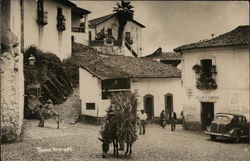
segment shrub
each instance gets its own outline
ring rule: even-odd
[[[72,85],[70,76],[69,76],[64,68],[63,64],[60,60],[55,54],[41,51],[41,50],[34,46],[30,46],[24,53],[24,69],[25,83],[26,87],[31,84],[35,82],[39,83],[42,89],[42,98],[46,100],[46,99],[50,99],[56,104],[62,103],[69,94],[71,94],[73,87]],[[36,61],[34,66],[30,66],[29,63],[29,58],[32,54],[35,57]]]

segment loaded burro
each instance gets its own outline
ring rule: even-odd
[[[111,104],[109,108],[107,109],[107,113],[104,119],[104,123],[102,127],[101,128],[101,138],[97,138],[102,142],[102,149],[103,153],[102,156],[104,159],[107,155],[108,150],[109,152],[109,144],[112,143],[114,148],[113,151],[113,155],[118,156],[118,151],[120,150],[124,150],[124,144],[126,143],[127,147],[126,150],[125,155],[131,155],[132,151],[132,145],[137,139],[137,127],[139,119],[138,118],[137,112],[138,102],[136,96],[136,94],[131,92],[125,92],[121,93],[118,93],[111,96],[110,99]]]

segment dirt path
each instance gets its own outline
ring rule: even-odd
[[[38,121],[29,121],[25,120],[25,131],[23,135],[23,141],[12,144],[6,144],[2,145],[2,151],[1,160],[4,161],[22,160],[29,161],[54,161],[58,160],[73,161],[99,161],[103,160],[101,157],[101,143],[98,139],[100,126],[78,122],[77,124],[61,124],[61,129],[56,129],[56,123],[47,121],[44,128],[37,128]],[[109,155],[107,160],[122,160],[145,161],[227,161],[249,161],[250,155],[250,143],[242,143],[236,144],[223,140],[215,142],[211,141],[207,135],[197,132],[184,131],[180,125],[177,126],[177,131],[171,132],[169,124],[164,130],[159,125],[153,124],[148,124],[146,127],[146,135],[140,136],[137,141],[133,144],[133,152],[131,157],[125,157],[122,151],[119,158],[114,158],[112,155],[112,147],[110,147]]]

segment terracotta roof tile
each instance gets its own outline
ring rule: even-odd
[[[178,52],[182,50],[186,50],[200,48],[218,47],[227,46],[245,45],[249,45],[250,43],[249,39],[250,39],[249,34],[250,36],[250,26],[248,25],[244,26],[239,26],[235,29],[231,31],[219,36],[209,40],[201,42],[193,43],[185,45],[179,47],[174,49],[175,52]]]
[[[103,54],[101,54],[95,50],[89,47],[82,45],[82,50],[79,49],[72,54],[76,57],[76,63],[80,66],[88,71],[100,79],[125,78],[181,78],[181,71],[175,67],[161,63],[151,59],[137,58],[125,56],[110,56]]]

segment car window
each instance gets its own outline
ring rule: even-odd
[[[238,120],[238,122],[242,123],[243,121],[242,117],[239,117]]]
[[[220,116],[216,116],[215,120],[217,121],[228,122],[230,121],[230,117],[226,116],[224,116],[218,115]]]
[[[238,123],[239,120],[238,117],[234,117],[232,120],[232,123]]]

